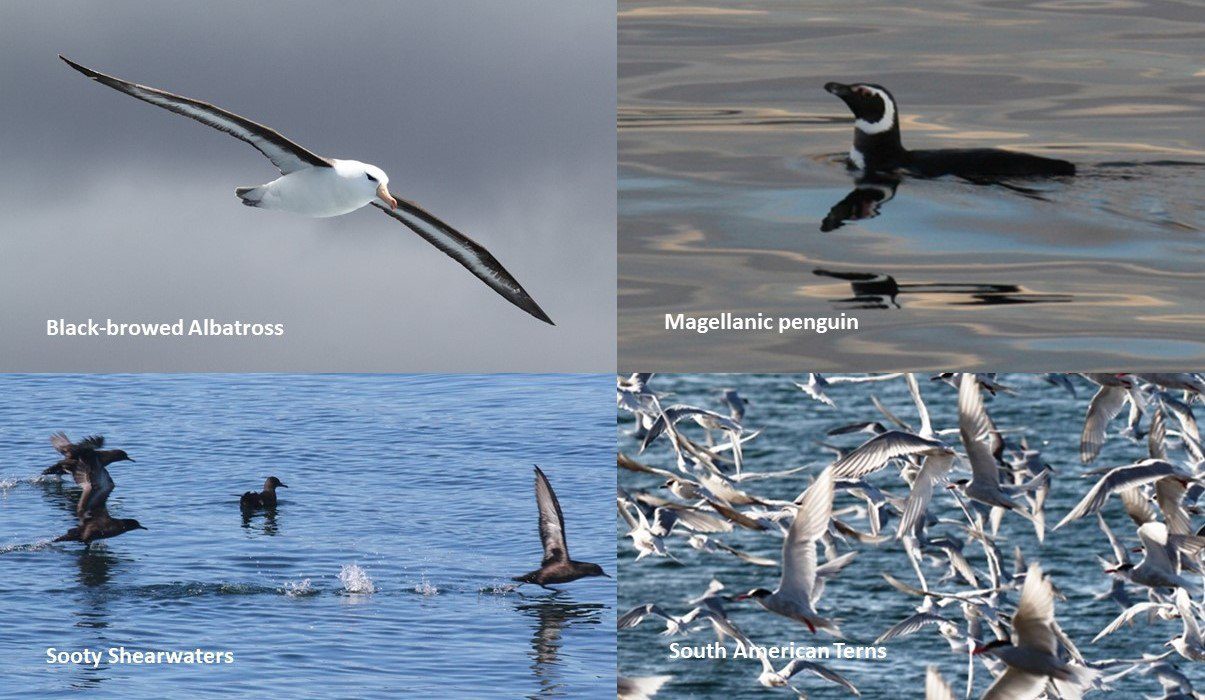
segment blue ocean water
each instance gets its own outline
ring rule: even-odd
[[[611,693],[615,666],[615,584],[608,578],[577,581],[555,594],[538,589],[504,592],[509,577],[536,567],[541,556],[531,465],[541,465],[561,500],[571,555],[616,572],[609,527],[612,504],[610,376],[157,375],[0,376],[0,438],[7,450],[0,472],[0,696],[161,698],[166,697],[586,697]],[[47,542],[72,526],[77,489],[70,479],[31,479],[57,458],[47,439],[57,429],[77,438],[97,432],[138,460],[110,468],[117,486],[108,503],[114,517],[135,517],[148,528],[105,541],[86,554],[81,544]],[[102,650],[122,645],[131,650],[226,650],[235,662],[216,666],[102,664],[97,668],[47,665],[46,648]],[[275,517],[241,517],[239,494],[259,489],[268,474],[286,482]]]
[[[1014,547],[1020,547],[1028,561],[1038,561],[1064,597],[1056,601],[1056,618],[1087,660],[1128,659],[1169,651],[1162,644],[1183,630],[1178,620],[1141,621],[1094,644],[1090,640],[1122,611],[1116,603],[1094,597],[1110,587],[1096,557],[1112,557],[1111,547],[1091,516],[1053,532],[1049,531],[1095,483],[1079,460],[1080,432],[1094,385],[1076,377],[1077,399],[1031,374],[1008,374],[998,380],[1018,393],[985,398],[988,413],[1014,444],[1024,437],[1056,471],[1046,506],[1047,538],[1038,544],[1031,524],[1017,516],[1004,517],[998,541],[1007,575],[1012,573]],[[718,400],[721,388],[735,388],[751,402],[742,426],[763,433],[744,446],[744,471],[752,473],[811,467],[791,476],[743,481],[740,487],[754,495],[792,501],[833,458],[817,441],[855,447],[869,437],[866,433],[827,437],[827,430],[857,421],[885,420],[871,403],[874,395],[894,414],[915,426],[918,416],[903,381],[830,387],[836,409],[811,400],[793,385],[807,375],[700,375],[656,375],[649,388],[669,394],[664,404],[683,403],[728,413]],[[725,584],[724,594],[735,595],[757,587],[775,588],[781,569],[747,564],[724,552],[707,554],[688,547],[684,537],[666,538],[666,547],[681,563],[653,556],[636,562],[626,523],[617,517],[617,544],[620,555],[619,611],[653,601],[677,616],[692,609],[687,600],[703,594],[713,577]],[[746,659],[688,660],[670,658],[670,643],[708,644],[716,639],[709,629],[678,637],[661,636],[665,623],[652,617],[639,626],[619,633],[618,669],[625,676],[672,675],[657,698],[734,698],[789,697],[787,689],[774,693],[758,685],[759,661]],[[900,544],[891,538],[877,545],[853,545],[858,553],[852,564],[827,584],[818,611],[839,620],[848,644],[868,644],[894,624],[913,614],[920,600],[893,589],[880,574],[888,573],[909,584],[917,583]],[[889,643],[886,660],[836,660],[825,663],[848,677],[867,698],[923,696],[926,665],[936,664],[961,698],[966,686],[967,653],[955,654],[933,627]],[[759,645],[828,645],[833,638],[810,634],[802,624],[768,613],[749,601],[724,604],[731,620]],[[920,375],[920,384],[936,430],[957,428],[957,390]],[[674,455],[663,439],[639,456],[630,414],[619,413],[618,450],[652,466],[675,471]],[[1100,457],[1090,467],[1120,466],[1146,457],[1146,445],[1118,436],[1127,419],[1123,413],[1112,425]],[[780,562],[782,539],[775,534],[738,530],[712,537],[752,554]],[[1114,695],[1095,693],[1088,697],[1159,697],[1161,687],[1153,676],[1136,673],[1112,683]],[[1115,533],[1130,547],[1138,546],[1135,528],[1114,497],[1103,511]],[[847,691],[801,673],[793,681],[812,698],[849,698]],[[665,497],[659,477],[619,470],[619,485],[630,492],[645,490]],[[887,468],[867,480],[896,496],[906,494],[897,469]],[[963,517],[950,497],[939,490],[930,509],[937,517],[960,521]],[[1205,687],[1205,670],[1173,654],[1169,659],[1201,689]],[[941,581],[942,568],[926,569],[930,587],[942,591],[969,590],[962,581]],[[978,572],[987,569],[983,551],[973,540],[962,551]],[[977,663],[973,698],[983,693],[992,680],[983,665]],[[702,441],[702,430],[686,419],[679,426],[686,436]],[[834,506],[839,510],[862,502],[839,492]],[[952,605],[940,611],[965,629],[961,611]],[[937,527],[931,533],[966,538],[957,528]],[[866,519],[848,515],[846,521],[865,532]],[[1129,587],[1135,603],[1146,598],[1138,587]],[[1017,599],[1014,592],[1003,607],[1010,614]],[[969,471],[956,469],[951,479],[969,477]],[[897,521],[892,518],[883,528],[893,534]],[[1177,446],[1170,455],[1178,461],[1185,454]]]

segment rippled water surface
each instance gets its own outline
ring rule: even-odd
[[[524,595],[500,590],[512,576],[536,567],[541,557],[531,464],[540,463],[560,497],[572,556],[616,570],[610,543],[612,380],[609,376],[187,376],[0,377],[0,429],[7,452],[0,470],[0,696],[160,698],[165,697],[451,697],[596,696],[609,694],[614,682],[614,583],[607,578],[578,581],[556,595],[535,588]],[[136,517],[148,528],[105,541],[86,554],[79,543],[48,543],[72,525],[77,490],[69,479],[30,480],[57,457],[46,438],[60,428],[76,439],[95,431],[138,460],[110,468],[117,487],[108,503],[115,517]],[[139,666],[102,664],[99,669],[46,666],[45,650],[121,647],[135,650],[216,649],[234,652],[233,666]],[[288,483],[274,516],[241,517],[237,498],[243,491],[260,488],[269,473]]]
[[[685,5],[627,0],[620,3],[619,37],[620,259],[620,357],[624,367],[707,371],[796,370],[800,367],[881,370],[892,367],[977,366],[1082,370],[1103,365],[1183,366],[1205,356],[1202,259],[1205,88],[1200,53],[1205,14],[1200,3],[1140,0],[1121,2],[801,2],[754,0],[737,4],[702,0]],[[1073,160],[1080,168],[1076,178],[987,184],[949,178],[866,184],[861,193],[840,161],[852,142],[852,116],[841,102],[821,88],[829,80],[878,82],[899,99],[904,145],[913,148],[998,146]],[[749,336],[744,334],[666,335],[663,314],[668,311],[703,314],[723,312],[816,316],[858,315],[862,330],[855,334]]]
[[[836,409],[812,401],[794,386],[806,376],[656,375],[651,388],[675,395],[666,401],[728,411],[716,402],[722,388],[737,388],[751,403],[742,425],[763,432],[744,448],[745,471],[766,472],[811,466],[796,475],[742,482],[740,487],[757,496],[794,500],[832,458],[816,441],[853,447],[867,438],[866,434],[826,437],[826,430],[857,421],[885,420],[872,406],[872,395],[903,420],[916,425],[916,411],[902,381],[830,388]],[[1112,557],[1109,544],[1091,517],[1067,525],[1038,544],[1029,523],[1016,516],[1006,516],[998,540],[1007,574],[1012,572],[1014,546],[1020,546],[1029,561],[1037,560],[1066,599],[1056,601],[1056,618],[1087,660],[1126,659],[1167,652],[1162,644],[1182,631],[1178,620],[1141,623],[1091,644],[1090,640],[1122,610],[1115,602],[1093,598],[1110,587],[1095,556]],[[1079,434],[1093,386],[1076,379],[1078,399],[1032,375],[1005,375],[999,380],[1020,395],[985,397],[988,413],[1011,441],[1027,440],[1056,471],[1045,509],[1049,529],[1091,488],[1079,459]],[[667,549],[683,563],[650,557],[637,562],[623,519],[616,519],[621,578],[618,593],[620,611],[654,601],[676,616],[691,609],[686,601],[703,593],[714,576],[734,595],[760,586],[774,588],[780,569],[747,564],[723,552],[707,554],[688,547],[683,537],[666,538]],[[619,668],[625,676],[674,675],[658,697],[740,698],[789,697],[788,691],[771,692],[757,684],[761,665],[754,659],[670,660],[669,642],[710,643],[716,638],[708,629],[672,639],[660,635],[665,624],[651,617],[636,628],[619,631]],[[917,582],[900,544],[891,539],[879,545],[857,545],[854,562],[825,587],[819,611],[838,620],[848,643],[868,644],[892,625],[912,615],[920,601],[891,588],[880,575],[887,572],[910,584]],[[932,627],[889,644],[886,661],[829,661],[869,698],[923,696],[925,666],[936,663],[961,698],[965,689],[966,655],[955,654]],[[831,639],[823,635],[813,637],[803,625],[766,612],[750,602],[724,603],[730,617],[756,644],[826,645]],[[957,427],[957,390],[921,377],[920,384],[936,430]],[[620,414],[618,450],[653,466],[675,470],[673,453],[663,439],[639,457],[630,414]],[[1095,467],[1118,466],[1146,457],[1145,446],[1116,435],[1125,426],[1124,414],[1114,423]],[[782,540],[774,535],[738,529],[714,538],[752,554],[779,561]],[[1088,697],[1160,697],[1159,684],[1150,676],[1134,675],[1114,683],[1115,695],[1092,694]],[[1114,498],[1103,509],[1116,534],[1129,546],[1139,546],[1134,527]],[[619,470],[620,487],[631,492],[645,490],[664,496],[659,477]],[[794,679],[812,698],[850,698],[844,691],[802,674]],[[894,494],[903,494],[897,469],[889,468],[870,477],[869,482]],[[939,491],[930,511],[939,517],[965,520],[950,498]],[[926,568],[930,587],[943,591],[968,590],[961,581],[940,581],[941,568]],[[1170,659],[1203,689],[1205,674],[1200,667],[1175,656]],[[962,551],[978,572],[987,570],[982,548],[970,541]],[[991,683],[981,663],[976,670],[975,698]],[[679,425],[685,435],[702,442],[702,430],[686,419]],[[839,491],[835,506],[839,510],[862,502]],[[847,522],[865,532],[866,518],[847,515]],[[964,537],[959,529],[938,527],[930,532]],[[941,613],[962,622],[961,611],[951,606]],[[1017,596],[1010,594],[1004,610],[1011,613]],[[950,478],[967,478],[970,471],[955,471]],[[1138,588],[1131,588],[1136,602],[1145,598]],[[898,520],[891,519],[884,527],[893,533]],[[1184,453],[1176,446],[1170,456],[1180,460]],[[1203,525],[1197,514],[1193,528]]]

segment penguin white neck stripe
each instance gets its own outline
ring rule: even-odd
[[[855,127],[860,131],[866,134],[872,135],[886,132],[892,128],[896,120],[896,108],[893,100],[884,90],[863,85],[859,85],[855,89],[868,92],[877,96],[882,100],[884,107],[882,116],[876,122],[869,122],[860,118],[854,120]]]

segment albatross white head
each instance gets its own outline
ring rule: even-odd
[[[369,164],[351,160],[335,160],[335,169],[339,176],[347,180],[357,192],[363,196],[365,205],[376,198],[388,205],[390,209],[397,209],[397,202],[388,189],[389,178],[385,172],[376,166]]]

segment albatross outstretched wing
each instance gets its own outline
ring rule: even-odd
[[[539,512],[539,527],[544,553],[541,567],[553,562],[570,560],[565,537],[563,515],[556,495],[543,472],[536,466],[535,488],[537,504]]]
[[[460,233],[413,202],[398,199],[398,208],[391,210],[387,205],[374,201],[372,204],[400,222],[459,263],[504,298],[534,317],[551,325],[556,325],[515,279],[489,251],[468,237]]]
[[[270,128],[208,103],[122,80],[93,70],[71,61],[60,54],[59,58],[84,75],[107,86],[149,103],[190,118],[231,135],[251,145],[263,154],[284,174],[310,167],[331,167],[332,163],[289,140]]]

